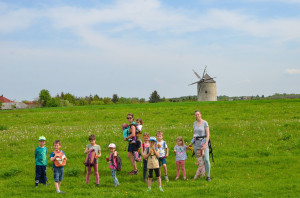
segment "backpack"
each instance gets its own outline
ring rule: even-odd
[[[137,151],[135,151],[133,152],[134,160],[138,162],[139,161],[141,161],[141,156],[139,152]]]
[[[210,138],[208,144],[209,150],[209,154],[212,158],[212,162],[214,162],[213,153],[213,149],[211,145],[211,140]],[[192,156],[192,157],[196,154],[194,149]]]
[[[86,157],[86,158],[83,164],[86,166],[94,166],[94,165],[96,161],[96,154],[94,149],[93,149],[91,150],[90,150]]]
[[[56,152],[56,157],[54,161],[54,165],[57,167],[61,167],[66,165],[66,159],[65,155],[62,151],[62,149],[60,152],[53,151],[54,154]]]
[[[111,164],[115,167],[117,171],[121,171],[122,167],[122,160],[120,156],[118,154],[116,160],[117,166],[115,166],[113,159],[113,155],[115,154],[111,154],[110,157]]]

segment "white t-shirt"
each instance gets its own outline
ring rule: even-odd
[[[157,146],[159,151],[160,157],[165,157],[165,149],[168,148],[168,147],[165,141],[160,141],[162,142],[157,142]]]

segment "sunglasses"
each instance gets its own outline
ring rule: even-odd
[[[132,117],[127,117],[127,119],[132,119]]]

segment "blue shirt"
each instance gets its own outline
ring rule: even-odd
[[[56,153],[52,152],[51,151],[50,158],[55,156],[55,154]],[[61,167],[56,167],[53,161],[53,168],[59,168]],[[64,155],[66,154],[62,151],[62,152]],[[61,150],[58,151],[61,152]],[[62,165],[62,167],[63,167],[63,166]]]
[[[40,148],[42,147],[37,147],[35,150],[35,164],[41,166],[46,166],[47,164],[47,157],[46,159],[47,153],[47,149],[46,147]]]

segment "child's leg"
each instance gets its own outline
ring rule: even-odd
[[[116,177],[116,169],[111,169],[112,179],[113,177],[114,186],[120,185],[119,184],[119,183]]]
[[[155,169],[154,168],[157,179],[159,188],[160,186],[161,188],[161,180],[160,173],[159,169]]]
[[[92,166],[91,168],[91,166],[87,166],[87,171],[86,180],[86,184],[90,183],[89,182],[91,171]]]
[[[180,174],[180,161],[176,161],[177,172],[176,177],[179,178]]]
[[[149,169],[148,172],[148,188],[151,188],[151,186],[153,175],[153,169]]]
[[[180,161],[181,167],[181,171],[182,169],[184,180],[186,178],[185,165],[185,160],[181,160],[183,161]]]
[[[143,167],[144,165],[143,170],[143,174],[145,180],[146,178],[147,174],[146,176],[147,172],[147,160],[143,159]]]
[[[165,175],[165,176],[169,175],[167,173],[167,165],[165,164],[163,164]]]
[[[36,165],[36,171],[35,182],[35,186],[39,186],[38,185],[41,175],[41,167],[38,165]]]
[[[201,173],[201,168],[199,166],[194,177],[195,180]]]
[[[43,166],[41,167],[42,169],[42,173],[41,178],[43,179],[41,179],[43,184],[46,185],[47,179],[46,174],[46,170],[47,166]]]
[[[96,179],[96,184],[99,184],[99,175],[98,168],[98,164],[94,164],[94,171]]]

